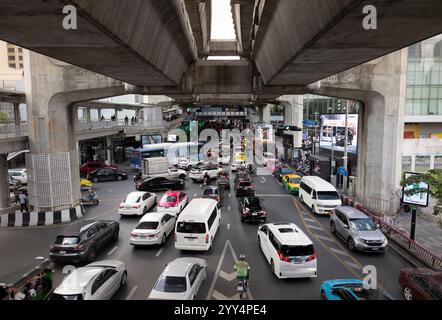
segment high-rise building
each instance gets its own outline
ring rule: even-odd
[[[20,87],[16,82],[23,82],[23,49],[14,45],[1,41],[0,42],[0,87],[5,89],[14,90]]]

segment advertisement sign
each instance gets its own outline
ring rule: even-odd
[[[404,204],[421,206],[424,207],[428,207],[429,197],[427,192],[410,195],[405,194],[405,191],[407,191],[415,189],[429,189],[429,185],[423,182],[419,183],[404,186],[403,198],[403,202]],[[407,179],[411,176],[415,175],[419,175],[417,173],[407,172],[405,174],[405,179]]]
[[[293,148],[294,146],[294,137],[293,135],[285,134],[283,136],[283,144],[284,146]]]
[[[345,114],[326,114],[321,116],[320,139],[320,148],[331,150],[344,152],[345,140]],[[351,154],[357,154],[358,121],[358,114],[349,114],[347,124],[347,152]]]

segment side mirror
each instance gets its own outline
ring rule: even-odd
[[[345,224],[344,225],[343,227],[346,229],[349,229],[349,225]]]
[[[376,225],[377,229],[380,229],[381,228],[380,224],[377,223]]]

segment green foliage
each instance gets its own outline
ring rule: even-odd
[[[442,169],[435,169],[431,170],[424,174],[414,175],[409,177],[401,182],[401,185],[404,186],[414,184],[418,184],[422,182],[427,183],[430,187],[429,194],[432,198],[436,200],[436,207],[442,206]],[[427,192],[427,189],[418,188],[405,191],[405,194],[412,195]]]
[[[0,111],[0,123],[6,123],[10,122],[10,118],[8,114],[4,112]]]

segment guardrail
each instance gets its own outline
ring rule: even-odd
[[[28,127],[26,124],[18,125],[18,126],[14,124],[3,124],[1,125],[0,126],[0,138],[9,138],[27,136],[28,134]]]
[[[431,252],[427,249],[415,241],[411,239],[403,232],[395,228],[390,224],[385,221],[383,215],[365,208],[360,204],[356,202],[349,198],[342,196],[342,201],[344,205],[348,205],[352,206],[365,213],[373,219],[379,225],[381,229],[387,237],[402,247],[408,250],[408,252],[425,264],[433,268],[438,270],[442,270],[442,258]]]

